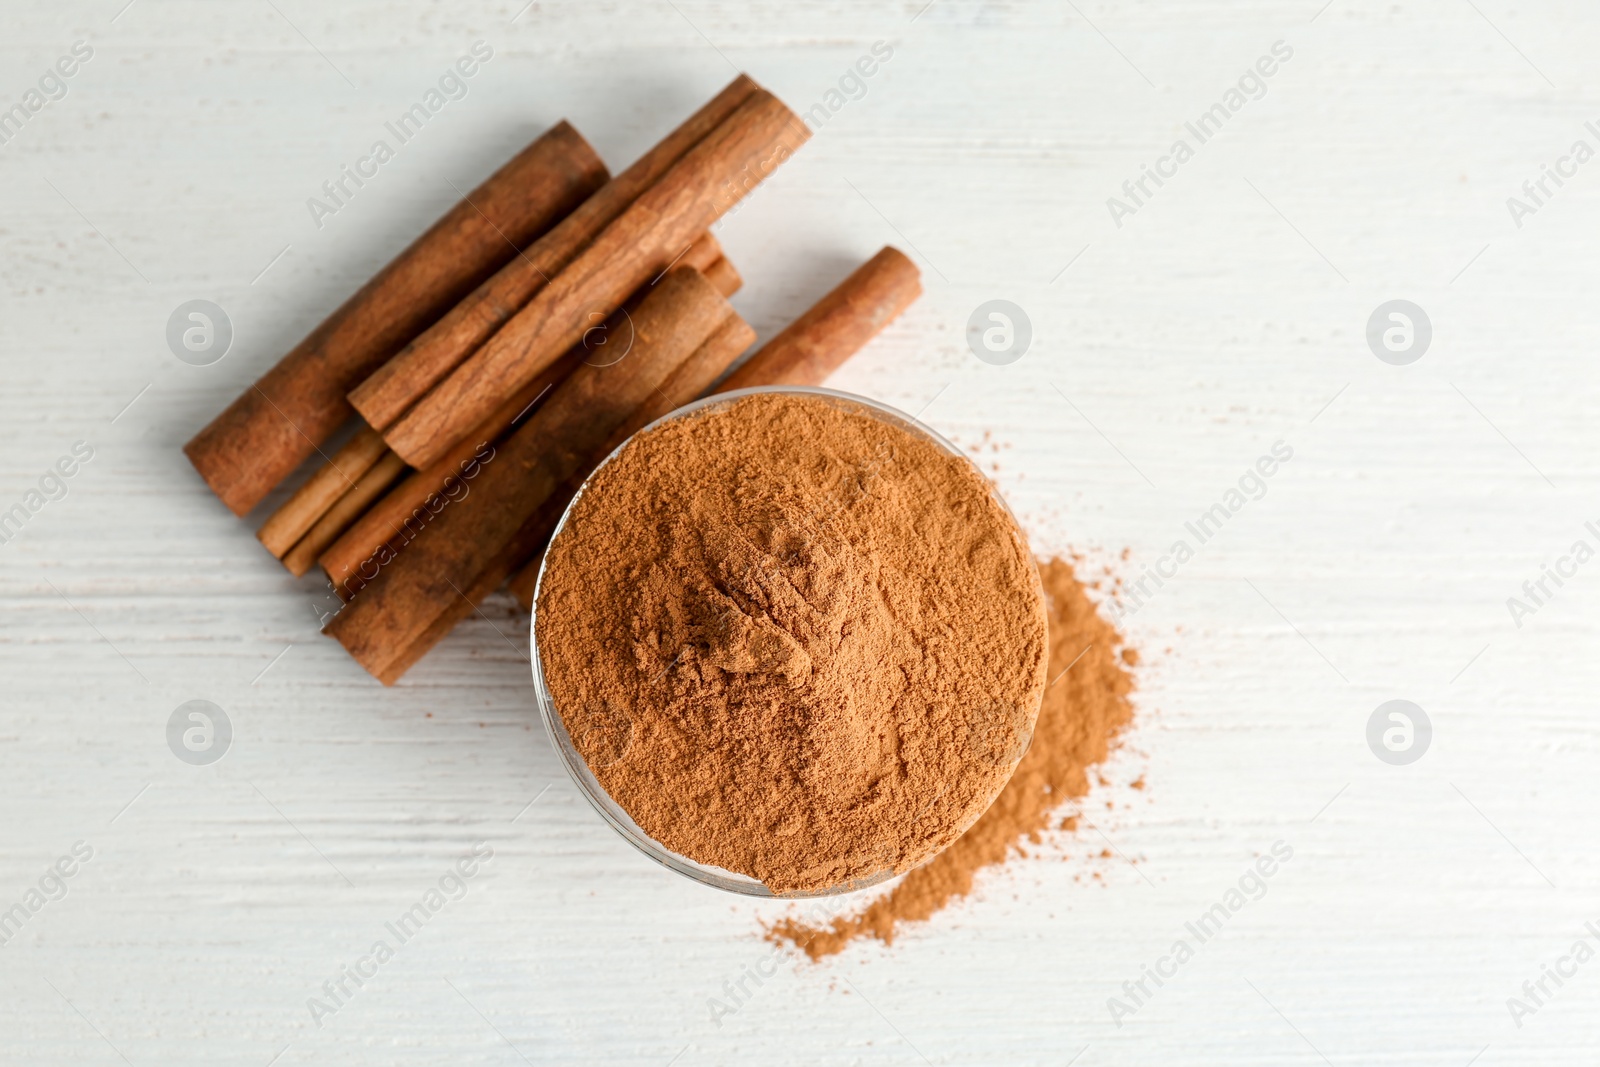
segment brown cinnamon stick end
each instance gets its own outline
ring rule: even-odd
[[[403,461],[391,452],[385,451],[373,466],[352,483],[347,483],[347,488],[283,558],[283,563],[297,578],[306,574],[317,561],[319,555],[370,507],[406,470]]]
[[[609,176],[598,155],[569,124],[562,123],[522,150],[424,232],[186,445],[184,452],[205,481],[237,516],[246,514],[349,419],[351,408],[345,395],[517,253],[518,249],[580,205]]]
[[[273,408],[256,385],[245,392],[185,444],[182,450],[204,482],[236,516],[245,517],[311,450],[293,424]]]
[[[904,253],[887,245],[815,304],[729,376],[719,391],[767,385],[818,385],[910,305],[922,292],[919,269]]]
[[[705,232],[687,246],[681,255],[674,261],[673,266],[690,266],[704,274],[713,263],[724,255],[722,247],[716,237],[709,232]]]
[[[350,440],[269,517],[257,532],[258,539],[276,558],[283,559],[305,535],[388,450],[381,436],[370,427],[362,426]]]
[[[723,255],[702,270],[706,277],[725,297],[730,297],[742,287],[743,283],[742,277],[732,263]]]

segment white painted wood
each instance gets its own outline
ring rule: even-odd
[[[1505,1003],[1596,921],[1596,563],[1516,628],[1504,603],[1600,518],[1594,401],[1600,162],[1587,164],[1518,229],[1504,203],[1600,119],[1592,59],[1600,12],[1575,0],[1211,2],[602,3],[247,0],[88,0],[8,7],[0,17],[0,105],[11,105],[77,39],[95,56],[0,152],[0,508],[9,508],[79,439],[95,456],[0,553],[0,908],[82,840],[94,856],[0,951],[0,1063],[507,1063],[1580,1064],[1600,1042],[1600,961],[1585,964],[1518,1028]],[[318,635],[316,583],[291,580],[200,485],[179,445],[456,197],[552,120],[567,116],[620,167],[742,67],[806,110],[880,39],[895,53],[794,160],[719,231],[748,283],[735,302],[766,337],[885,241],[915,252],[928,274],[925,300],[830,383],[900,405],[983,455],[1042,551],[1083,551],[1087,567],[1135,579],[1276,440],[1295,457],[1129,624],[1143,650],[1139,726],[1085,806],[1134,870],[1089,831],[983,879],[977,896],[886,948],[865,944],[822,966],[785,967],[719,1027],[706,1002],[766,955],[757,924],[785,910],[718,895],[658,870],[613,835],[567,785],[533,715],[523,656],[527,624],[502,596],[387,692]],[[479,38],[496,50],[480,74],[348,207],[316,229],[304,202]],[[1106,1005],[1279,839],[1295,850],[1268,888],[1119,1028]],[[479,840],[495,850],[469,887],[319,1028],[306,1005]],[[1119,230],[1105,204],[1280,39],[1294,57]],[[238,332],[227,359],[204,369],[178,363],[162,340],[168,313],[196,296],[224,305]],[[237,732],[227,757],[207,769],[180,764],[164,743],[168,715],[196,697],[225,707]],[[1420,763],[1386,767],[1363,740],[1372,709],[1399,696],[1425,707],[1437,733]],[[1025,307],[1036,337],[1022,361],[994,368],[966,350],[967,315],[996,296]],[[1388,367],[1366,350],[1367,316],[1395,296],[1423,305],[1436,333],[1421,362]]]

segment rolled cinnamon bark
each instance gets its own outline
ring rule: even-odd
[[[572,477],[533,514],[464,591],[458,602],[445,611],[393,662],[377,677],[391,685],[464,618],[471,614],[524,561],[542,552],[555,521],[550,516],[560,517],[582,477]],[[755,339],[754,329],[736,315],[731,315],[657,390],[579,470],[588,471],[639,428],[682,404],[677,398],[687,395],[691,399],[742,354]]]
[[[499,586],[510,569],[508,561],[515,553],[514,547],[508,546],[484,569],[483,573],[428,625],[426,629],[375,677],[385,686],[392,686],[429,651],[462,621],[477,611],[483,600]]]
[[[350,393],[349,401],[374,428],[387,429],[430,389],[477,350],[645,191],[760,87],[742,73],[733,82],[625,171],[613,178],[522,255],[509,262]]]
[[[742,364],[719,387],[719,392],[756,386],[786,385],[818,385],[922,294],[919,269],[906,255],[887,245]]]
[[[415,466],[430,465],[485,418],[503,396],[524,384],[579,339],[592,314],[607,315],[636,289],[663,270],[681,250],[788,157],[811,135],[805,124],[773,95],[759,89],[648,189],[509,322],[384,433],[391,448]]]
[[[718,240],[709,231],[701,234],[684,249],[683,254],[669,266],[673,267],[684,266],[693,268],[709,277],[710,270],[714,264],[725,259],[723,250]],[[738,289],[736,284],[730,291],[714,281],[713,283],[726,295]],[[652,279],[652,283],[660,279]]]
[[[439,513],[427,529],[381,570],[325,628],[365,669],[389,684],[399,675],[394,671],[442,615],[459,608],[459,603],[542,504],[654,392],[680,362],[688,357],[734,313],[724,297],[697,271],[685,268],[671,271],[632,314],[635,339],[627,358],[603,366],[590,363],[578,367],[516,432],[507,437],[479,475],[473,493]]]
[[[667,378],[651,397],[641,404],[573,476],[541,506],[536,516],[519,531],[517,543],[520,547],[505,557],[501,579],[520,566],[511,590],[531,609],[533,587],[537,581],[537,559],[568,504],[594,468],[637,431],[674,410],[700,397],[756,339],[755,331],[736,316],[731,318]]]
[[[386,547],[390,556],[401,551],[444,506],[438,501],[471,492],[470,479],[463,476],[465,466],[484,443],[497,441],[504,432],[527,415],[535,402],[583,361],[592,358],[614,339],[626,344],[626,314],[619,310],[601,329],[587,331],[575,347],[501,407],[477,430],[426,471],[414,472],[347,529],[318,559],[339,596],[346,601],[379,571],[378,556]],[[688,248],[676,265],[701,270],[724,297],[731,297],[743,281],[721,253],[721,246],[711,234],[704,234]],[[623,305],[631,311],[648,295],[648,284]]]
[[[321,468],[296,491],[258,530],[258,539],[276,557],[282,559],[316,523],[361,477],[389,451],[380,434],[365,425]]]
[[[296,577],[303,576],[315,564],[320,553],[330,544],[397,480],[402,476],[406,468],[402,460],[392,452],[385,452],[376,464],[359,478],[355,483],[312,527],[283,558],[284,565]]]
[[[887,245],[748,359],[714,391],[720,393],[742,388],[779,385],[819,385],[921,294],[920,273],[910,258]],[[538,513],[539,528],[527,531],[526,540],[537,543],[537,550],[510,581],[511,590],[525,609],[531,610],[544,546],[569,501],[592,470],[592,466],[570,480]],[[692,392],[663,387],[651,403],[596,459],[595,466],[633,432],[699,396],[714,381],[715,375]]]
[[[306,551],[333,550],[327,540],[315,538],[300,544],[305,535],[315,527],[323,539],[331,530],[337,537],[352,523],[350,505],[338,506],[345,493],[354,489],[358,477],[390,451],[379,433],[363,422],[362,428],[345,448],[321,468],[263,525],[257,536],[274,555],[284,559],[291,548],[300,548],[295,565],[303,565]],[[547,388],[571,370],[558,362],[500,407],[494,415],[450,452],[463,454],[434,464],[440,471],[437,478],[405,481],[413,500],[395,514],[409,514],[422,505],[430,493],[442,490],[442,479],[452,476],[457,462],[465,459],[482,441],[492,441]],[[707,232],[687,247],[678,262],[702,271],[719,270],[714,282],[727,296],[742,283],[729,263],[717,268],[722,256],[721,245]],[[320,522],[324,515],[337,507],[343,519],[340,526]],[[350,556],[345,551],[340,562],[352,565],[366,555]],[[333,579],[338,590],[345,595],[341,577]],[[348,573],[348,567],[338,567],[340,575]],[[309,568],[302,566],[297,576]]]
[[[473,434],[425,471],[412,471],[322,550],[316,561],[323,569],[340,597],[347,600],[379,571],[377,560],[387,545],[392,555],[408,543],[443,505],[440,501],[471,493],[482,450],[489,447],[511,426],[532,412],[534,406],[580,364],[587,352],[580,347],[562,358],[507,401]]]
[[[188,443],[184,450],[198,472],[231,510],[243,516],[334,433],[352,413],[345,394],[538,235],[590,196],[608,178],[603,162],[570,125],[562,122],[528,146],[441,218]]]
[[[713,284],[725,295],[731,295],[742,287],[742,278],[732,263],[725,257],[720,257],[701,270]]]

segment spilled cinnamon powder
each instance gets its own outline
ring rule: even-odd
[[[534,631],[551,697],[578,751],[604,789],[651,838],[682,856],[758,879],[776,894],[828,890],[912,869],[957,839],[999,794],[1028,744],[1047,677],[1045,604],[1039,577],[1019,528],[969,461],[852,400],[820,394],[765,393],[730,400],[645,430],[598,471],[550,545],[538,596]]]
[[[834,919],[828,926],[813,926],[793,917],[779,921],[766,932],[769,941],[796,946],[814,961],[838,953],[857,938],[871,937],[891,944],[904,923],[925,920],[972,891],[976,873],[1021,853],[1025,844],[1039,844],[1063,804],[1088,793],[1090,769],[1103,762],[1133,717],[1131,668],[1139,663],[1137,654],[1102,616],[1067,562],[1055,559],[1039,564],[1047,603],[1049,630],[1049,679],[1031,746],[1007,786],[981,819],[952,845],[857,914]],[[1060,820],[1058,829],[1076,830],[1076,815]]]

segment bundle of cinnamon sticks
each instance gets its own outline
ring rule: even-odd
[[[594,150],[565,121],[542,135],[456,205],[188,443],[184,452],[227,507],[243,517],[313,454],[322,461],[260,528],[259,540],[297,577],[320,565],[346,605],[324,628],[371,674],[390,685],[508,578],[522,603],[530,604],[540,555],[567,502],[598,462],[636,430],[712,389],[819,383],[920,294],[918,269],[899,251],[886,247],[729,375],[756,335],[727,302],[742,280],[708,229],[810,137],[806,126],[774,96],[743,74],[626,170],[612,178]]]

